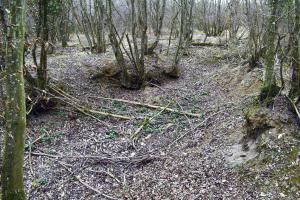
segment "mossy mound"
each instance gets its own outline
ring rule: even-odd
[[[245,134],[242,142],[245,144],[250,140],[255,142],[258,156],[244,164],[241,168],[241,173],[245,174],[245,178],[250,177],[254,177],[255,182],[264,194],[271,194],[274,196],[289,197],[285,199],[296,199],[300,197],[300,183],[299,179],[300,169],[300,151],[299,132],[300,128],[294,115],[290,110],[288,101],[285,96],[280,96],[274,99],[273,108],[260,107],[257,103],[248,109],[245,114],[246,121],[245,128]]]
[[[270,85],[272,86],[264,86],[261,88],[260,97],[260,101],[261,103],[266,105],[269,106],[273,104],[274,102],[274,98],[278,95],[280,91],[280,87],[279,87],[275,85]]]

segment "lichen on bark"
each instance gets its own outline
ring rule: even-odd
[[[24,35],[25,31],[24,26],[25,0],[13,0],[15,1],[6,0],[2,2],[3,6],[8,16],[8,25],[5,25],[5,44],[6,48],[5,55],[5,71],[6,75],[4,88],[5,92],[5,127],[3,163],[1,178],[2,190],[2,200],[21,200],[26,199],[23,183],[24,141],[25,137],[26,119],[25,94],[24,87],[23,62],[24,40]]]

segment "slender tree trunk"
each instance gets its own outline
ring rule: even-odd
[[[4,141],[5,143],[3,161],[4,161],[3,165],[1,178],[2,186],[2,200],[21,200],[26,199],[24,190],[23,181],[24,144],[26,123],[25,93],[24,88],[23,63],[24,41],[24,36],[25,30],[24,26],[25,22],[24,18],[25,16],[25,0],[5,0],[3,3],[5,11],[9,15],[6,33],[6,47],[5,64],[6,68],[5,89],[6,100],[5,105],[5,136]]]
[[[292,48],[292,68],[293,72],[292,76],[291,87],[290,95],[291,97],[295,97],[300,96],[300,61],[299,48],[299,44],[300,24],[300,0],[295,0],[295,25],[294,30],[292,36],[293,47]]]

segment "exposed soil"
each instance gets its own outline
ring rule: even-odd
[[[254,102],[262,79],[262,69],[256,69],[249,73],[246,66],[239,66],[238,51],[231,51],[221,46],[190,47],[189,55],[184,57],[181,63],[182,73],[179,79],[167,79],[160,85],[153,85],[141,90],[127,90],[107,80],[91,80],[90,70],[82,64],[87,61],[96,63],[100,66],[106,64],[113,54],[89,55],[71,47],[50,56],[49,61],[50,76],[54,82],[63,85],[66,92],[78,99],[82,104],[97,110],[135,117],[135,119],[127,121],[98,116],[108,127],[94,119],[76,112],[72,107],[61,105],[45,113],[29,117],[27,130],[25,170],[26,191],[30,199],[176,199],[283,199],[291,199],[300,198],[299,193],[287,194],[275,185],[266,191],[264,187],[256,184],[256,180],[248,177],[239,165],[259,155],[250,143],[250,151],[243,151],[239,143],[245,130],[244,110]],[[105,97],[143,102],[201,114],[202,117],[191,117],[172,112],[163,112],[112,101],[99,99],[96,97]],[[144,127],[133,146],[131,136],[140,126],[146,117],[153,117],[153,120]],[[257,180],[264,181],[268,177],[258,176]],[[88,188],[87,185],[95,189]]]

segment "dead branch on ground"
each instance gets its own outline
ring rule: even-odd
[[[79,101],[79,100],[69,94],[68,94],[62,90],[57,88],[54,86],[50,86],[51,90],[52,90],[58,94],[65,98],[66,99],[63,99],[52,94],[51,95],[58,99],[62,100],[64,102],[73,107],[80,112],[95,119],[100,122],[105,123],[93,115],[94,114],[99,115],[116,118],[124,120],[130,120],[134,118],[132,117],[126,116],[109,113],[98,111],[93,110],[80,105],[78,105]]]
[[[127,164],[128,166],[132,165],[136,165],[138,166],[144,163],[148,163],[154,160],[161,159],[163,158],[161,156],[149,155],[140,156],[130,157],[108,157],[97,155],[59,155],[49,154],[38,152],[32,152],[31,155],[34,156],[39,156],[52,158],[57,159],[67,159],[65,158],[74,159],[93,159],[97,160],[98,164],[100,162],[106,163],[117,164]]]
[[[157,109],[164,110],[164,111],[176,113],[182,115],[186,115],[192,117],[201,117],[202,115],[200,114],[192,113],[184,111],[181,111],[169,108],[165,108],[164,106],[160,106],[148,104],[141,103],[139,102],[126,100],[122,99],[118,99],[108,98],[104,97],[90,96],[90,98],[94,98],[108,100],[120,102],[124,103],[138,106],[145,107],[152,109]]]

